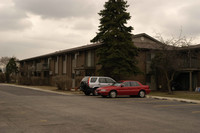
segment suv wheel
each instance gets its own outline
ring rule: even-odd
[[[91,95],[90,94],[90,93],[91,92],[87,91],[83,93],[87,96]]]
[[[92,94],[94,95],[92,96],[97,96],[98,94],[96,90],[98,88],[94,88]]]

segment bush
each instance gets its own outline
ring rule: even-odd
[[[19,77],[18,82],[19,84],[24,85],[31,85],[31,79],[26,77]]]
[[[54,81],[55,80],[56,87],[57,85],[58,90],[66,90],[66,82],[63,78],[55,77]]]
[[[0,73],[0,83],[5,83],[6,79],[5,74],[4,73]]]

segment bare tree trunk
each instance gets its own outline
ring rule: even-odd
[[[165,70],[165,75],[167,80],[167,84],[168,92],[169,94],[173,94],[173,92],[171,88],[171,83],[173,80],[175,73],[176,72],[173,72],[170,79],[169,80],[169,75]]]

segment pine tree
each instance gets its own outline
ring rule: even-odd
[[[6,66],[6,79],[9,84],[10,80],[10,75],[13,74],[17,73],[18,72],[18,68],[16,62],[16,58],[11,58]]]
[[[122,75],[127,76],[133,74],[138,74],[140,71],[138,67],[136,66],[137,64],[136,58],[135,58],[138,54],[138,50],[134,45],[132,41],[132,36],[131,32],[133,29],[131,26],[127,27],[126,25],[128,20],[132,17],[130,15],[127,11],[126,13],[128,7],[127,2],[128,1],[122,0],[107,0],[109,1],[105,3],[104,8],[106,9],[101,10],[99,14],[101,16],[100,21],[99,31],[95,37],[90,41],[96,43],[102,43],[101,48],[97,49],[97,54],[99,58],[99,60],[98,64],[102,66],[101,67],[100,71],[99,69],[100,75],[105,75],[113,77],[119,80]]]

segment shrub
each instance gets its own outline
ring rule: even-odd
[[[6,79],[5,74],[4,73],[0,73],[0,83],[5,83]]]
[[[66,90],[66,82],[63,78],[57,77],[55,77],[54,80],[56,85],[59,91],[60,90]]]

